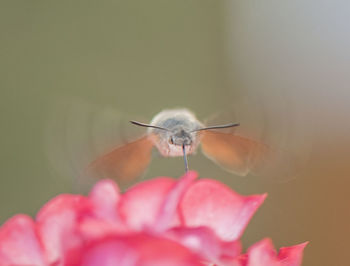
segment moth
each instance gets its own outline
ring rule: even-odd
[[[155,147],[163,157],[167,157],[184,156],[185,172],[188,168],[187,156],[195,153],[199,146],[206,157],[230,172],[243,176],[247,175],[251,171],[256,171],[263,165],[264,160],[269,157],[270,150],[266,145],[250,139],[230,133],[221,132],[221,129],[240,126],[240,123],[232,123],[221,125],[206,125],[198,120],[194,114],[189,109],[171,109],[162,111],[156,115],[154,117],[149,124],[133,121],[129,121],[135,125],[147,128],[147,133],[143,136],[129,143],[117,147],[98,158],[89,165],[88,169],[101,177],[110,177],[122,181],[128,181],[137,177],[142,174],[149,164],[151,160],[151,151]]]

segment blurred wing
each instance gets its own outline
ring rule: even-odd
[[[202,136],[201,141],[203,153],[209,158],[225,169],[236,174],[243,176],[247,175],[252,170],[256,170],[262,166],[269,154],[269,150],[267,146],[263,144],[238,136],[228,133],[224,133],[216,131],[211,131],[209,130],[201,132]]]
[[[100,156],[116,147],[121,147],[125,144],[137,139],[144,135],[145,129],[131,125],[129,121],[131,118],[139,120],[145,119],[136,115],[127,114],[115,109],[113,106],[99,105],[93,104],[80,99],[70,99],[58,97],[50,104],[52,109],[48,112],[44,135],[46,158],[53,177],[58,178],[62,178],[67,184],[71,184],[74,190],[83,193],[89,190],[92,185],[96,182],[96,177],[98,173],[94,172],[94,176],[86,171],[90,163]]]
[[[300,170],[303,164],[294,156],[290,153],[282,150],[269,148],[271,147],[262,143],[239,136],[228,133],[224,133],[216,131],[208,131],[210,130],[202,132],[201,140],[203,153],[209,158],[228,171],[239,175],[244,176],[251,172],[255,175],[276,181],[288,181],[294,178]]]
[[[130,181],[141,175],[145,170],[150,162],[151,158],[151,152],[153,144],[149,136],[146,136],[133,141],[116,148],[110,152],[97,159],[91,163],[88,167],[88,173],[95,175],[100,178],[113,178],[119,181],[124,182]]]

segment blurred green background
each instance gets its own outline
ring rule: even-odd
[[[190,157],[190,167],[199,171],[201,177],[217,178],[243,194],[269,192],[269,197],[252,220],[243,237],[244,248],[267,236],[271,237],[277,248],[310,240],[305,252],[304,265],[347,265],[350,213],[349,186],[349,157],[350,39],[349,17],[350,3],[346,1],[272,1],[216,1],[212,0],[184,1],[105,1],[0,1],[0,25],[1,35],[0,50],[1,96],[0,223],[19,212],[34,215],[47,200],[60,193],[76,191],[72,161],[79,160],[84,147],[90,145],[89,140],[99,138],[96,145],[105,146],[114,140],[103,141],[104,136],[118,138],[118,124],[110,125],[109,121],[117,120],[142,119],[146,122],[162,109],[183,106],[191,109],[202,119],[221,111],[235,109],[236,115],[229,119],[240,121],[246,129],[297,154],[306,164],[296,179],[286,182],[267,182],[257,177],[239,178],[223,171],[200,154]],[[144,178],[160,175],[179,176],[183,170],[182,159],[165,159],[156,156]],[[108,133],[112,126],[115,133]],[[128,132],[126,124],[122,130]]]

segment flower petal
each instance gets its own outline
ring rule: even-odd
[[[73,195],[60,195],[48,202],[39,212],[37,216],[37,221],[39,233],[42,239],[43,244],[50,263],[63,262],[65,251],[70,248],[79,245],[81,242],[81,238],[76,229],[79,221],[79,216],[83,214],[82,210],[87,209],[88,201],[85,197]]]
[[[111,180],[101,180],[95,185],[90,193],[89,198],[93,204],[93,209],[94,215],[98,218],[105,220],[112,221],[119,221],[118,205],[120,197],[119,188],[116,183]]]
[[[89,244],[84,247],[68,259],[67,266],[79,265],[84,266],[112,266],[116,265],[127,266],[165,266],[163,265],[171,266],[186,265],[191,266],[202,265],[202,259],[183,246],[170,240],[141,233],[127,236],[111,237],[99,240]]]
[[[35,225],[33,221],[29,216],[23,215],[16,215],[5,223],[0,229],[0,265],[46,265],[45,258],[40,241],[37,235]]]
[[[174,219],[178,215],[177,212],[179,203],[183,195],[193,181],[197,178],[198,174],[194,171],[188,171],[185,175],[180,178],[168,193],[165,197],[163,202],[159,210],[155,223],[153,227],[153,231],[161,232],[168,229]]]
[[[309,242],[305,242],[300,244],[288,247],[282,247],[279,252],[278,257],[281,262],[282,260],[284,264],[282,265],[294,266],[301,265],[302,261],[303,251],[306,246],[308,243]]]
[[[156,219],[160,209],[168,192],[172,189],[175,184],[175,180],[170,178],[162,177],[150,180],[143,182],[137,184],[126,192],[121,198],[119,208],[120,213],[122,218],[128,226],[135,230],[140,230],[147,226],[153,225]],[[175,216],[174,219],[179,220]]]
[[[175,241],[180,243],[198,254],[204,254],[208,261],[212,262],[216,262],[220,256],[221,249],[220,242],[221,242],[216,236],[210,229],[206,227],[191,228],[181,227],[176,228],[172,228],[171,230],[167,231],[165,235],[171,239]]]
[[[223,265],[236,265],[234,264],[229,262],[235,261],[239,261],[237,259],[241,253],[242,249],[241,243],[239,240],[235,240],[235,241],[226,242],[222,242],[221,245],[221,254],[220,261],[221,261]]]
[[[208,262],[213,263],[219,265],[224,265],[224,261],[228,261],[233,259],[240,254],[241,250],[241,245],[239,241],[229,242],[223,241],[216,236],[212,230],[207,227],[188,228],[186,227],[180,227],[174,228],[166,232],[165,236],[178,242],[190,249],[194,252],[206,258]]]
[[[179,206],[180,216],[185,224],[190,227],[207,226],[211,228],[218,236],[227,241],[235,240],[239,238],[252,216],[265,199],[266,194],[249,196],[242,196],[236,193],[225,185],[214,180],[206,179],[202,179],[191,186],[186,192]]]
[[[108,238],[97,241],[91,243],[85,247],[79,248],[75,250],[70,251],[67,256],[67,260],[64,266],[73,266],[77,265],[84,266],[112,266],[116,265],[121,266],[129,266],[136,265],[139,256],[137,252],[134,248],[123,241],[117,239],[111,238],[109,239]]]
[[[131,232],[131,230],[124,225],[119,223],[117,223],[91,218],[84,218],[77,226],[77,231],[81,236],[84,241],[87,241],[95,239],[110,236],[108,235],[125,234]]]
[[[307,244],[307,242],[297,245],[289,247],[285,247],[280,249],[280,253],[277,255],[272,243],[270,239],[264,239],[249,248],[247,253],[248,255],[248,261],[247,266],[267,266],[265,265],[274,266],[297,266],[301,265],[302,257],[303,250]]]

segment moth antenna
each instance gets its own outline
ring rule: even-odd
[[[185,170],[185,172],[188,172],[189,168],[188,170],[188,164],[186,152],[185,145],[183,144],[182,146],[184,158]]]
[[[231,127],[235,127],[240,125],[240,123],[230,123],[232,124],[221,125],[206,127],[193,130],[190,132],[195,132],[204,130],[217,129],[227,128]]]
[[[138,126],[146,127],[150,128],[154,128],[162,130],[169,131],[168,129],[161,127],[151,125],[135,121],[131,120],[130,123],[131,123]]]

